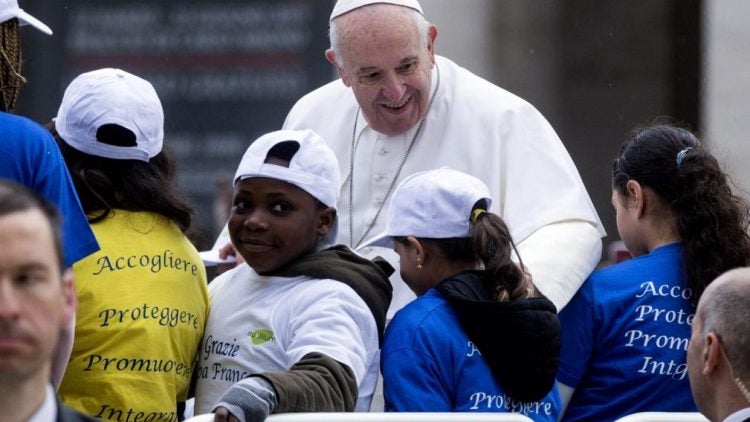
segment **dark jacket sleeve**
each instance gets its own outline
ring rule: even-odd
[[[287,371],[258,374],[270,382],[276,391],[278,406],[272,413],[305,412],[313,412],[354,411],[358,395],[358,389],[356,379],[353,372],[348,366],[344,365],[321,353],[314,352],[306,355]]]

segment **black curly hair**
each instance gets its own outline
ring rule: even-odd
[[[747,201],[733,192],[731,179],[722,170],[717,160],[698,137],[691,131],[668,121],[658,120],[651,125],[635,129],[622,145],[613,165],[613,189],[627,197],[626,183],[632,179],[656,192],[671,208],[676,216],[675,226],[683,244],[682,260],[688,287],[693,291],[692,302],[696,304],[705,287],[714,279],[725,271],[750,264],[750,238],[748,234],[748,225],[750,213]]]
[[[92,224],[104,219],[113,209],[121,209],[131,211],[149,211],[163,216],[175,222],[183,232],[187,232],[190,227],[194,210],[187,196],[178,186],[176,180],[176,169],[169,150],[166,146],[162,151],[147,162],[136,160],[118,160],[94,156],[81,152],[67,144],[55,130],[54,123],[50,122],[46,125],[57,142],[72,178],[83,208]]]

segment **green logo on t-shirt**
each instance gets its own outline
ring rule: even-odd
[[[252,345],[261,345],[266,343],[270,341],[271,342],[275,341],[274,333],[269,329],[257,329],[249,332],[247,337],[250,337]]]

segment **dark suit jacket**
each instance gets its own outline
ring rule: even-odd
[[[57,415],[57,422],[101,422],[100,420],[92,417],[87,416],[63,405],[57,400],[57,406],[58,410]]]

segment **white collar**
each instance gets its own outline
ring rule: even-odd
[[[725,418],[723,422],[741,422],[745,420],[750,417],[750,407],[747,407],[731,414],[727,417]]]
[[[33,415],[29,418],[27,422],[55,422],[57,415],[57,408],[54,389],[49,383],[46,388],[46,392],[45,397],[41,405]]]

